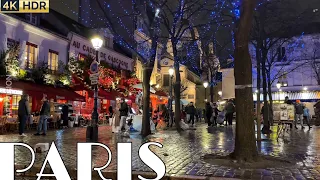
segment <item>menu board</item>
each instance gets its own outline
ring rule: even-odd
[[[293,122],[294,118],[294,114],[295,116],[294,110],[295,112],[294,105],[282,104],[274,104],[273,107],[273,111],[274,119],[275,121],[286,120],[292,120]]]

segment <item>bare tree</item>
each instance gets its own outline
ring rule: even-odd
[[[170,3],[166,3],[161,10],[160,17],[163,28],[168,36],[167,38],[170,39],[172,47],[174,59],[174,64],[175,76],[176,80],[174,84],[175,103],[175,123],[178,131],[182,130],[180,126],[181,114],[180,110],[181,88],[181,78],[180,74],[181,54],[183,44],[190,41],[195,42],[199,41],[198,36],[194,32],[196,28],[207,27],[209,28],[211,24],[216,23],[217,21],[216,16],[209,16],[216,7],[217,9],[217,2],[208,0],[178,0],[176,1],[170,1]],[[151,2],[154,4],[159,4],[159,2],[163,2],[163,0],[152,0]],[[205,18],[205,21],[201,20]]]
[[[314,77],[317,81],[317,84],[320,85],[320,52],[319,48],[320,46],[320,42],[314,42],[314,44],[312,50],[312,55],[310,60],[309,63],[312,68],[314,76]]]
[[[138,45],[124,38],[117,30],[117,23],[121,22],[121,17],[116,16],[112,13],[108,13],[104,7],[99,0],[95,0],[98,4],[104,15],[104,18],[107,22],[108,27],[114,36],[116,41],[131,51],[143,62],[143,117],[141,133],[142,137],[151,134],[150,123],[149,105],[150,99],[150,86],[149,84],[157,53],[159,34],[160,36],[160,21],[157,10],[150,7],[146,4],[143,4],[132,7],[133,11],[130,15],[135,17],[139,16],[142,17],[145,29],[144,30],[147,35],[149,39],[145,41],[138,43],[142,43],[145,51],[141,51],[141,46]],[[168,1],[164,1],[156,5],[161,9]],[[118,19],[120,22],[115,22],[114,19]]]
[[[313,14],[309,14],[308,9],[298,9],[294,7],[294,2],[286,0],[275,0],[273,1],[265,1],[260,3],[255,12],[253,28],[252,27],[251,35],[252,43],[256,49],[256,54],[259,65],[256,67],[261,67],[261,72],[258,68],[257,72],[261,73],[262,77],[263,96],[264,102],[267,108],[264,108],[264,125],[262,132],[266,134],[270,133],[270,122],[272,122],[272,114],[270,113],[272,108],[272,102],[271,89],[273,79],[277,79],[284,74],[280,74],[273,76],[272,71],[278,62],[280,57],[281,61],[287,60],[287,56],[283,53],[279,54],[278,48],[282,48],[282,46],[287,44],[291,39],[291,38],[299,33],[296,27],[303,26]],[[271,103],[269,107],[267,98],[269,95]],[[258,88],[261,86],[258,83]],[[258,91],[258,96],[261,94]],[[259,81],[260,76],[258,78]]]
[[[210,96],[211,102],[214,102],[214,96],[213,89],[215,82],[216,75],[218,71],[220,68],[220,63],[218,57],[214,54],[213,45],[211,42],[209,45],[209,52],[204,54],[203,60],[201,66],[202,64],[201,70],[202,68],[202,78],[203,76],[205,80],[209,81],[210,89]],[[205,98],[207,98],[206,96]]]

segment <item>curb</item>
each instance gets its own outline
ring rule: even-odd
[[[170,175],[166,174],[162,179],[163,180],[239,180],[235,178],[212,177],[199,176],[183,175]],[[151,179],[155,178],[156,174],[152,172],[145,172],[133,171],[132,174],[132,180],[140,180],[137,175],[142,175],[144,178]],[[16,176],[23,177],[28,177],[33,178],[33,176],[36,180],[36,174],[40,172],[41,168],[42,167],[32,167],[30,170],[25,173],[16,174],[18,175]],[[117,180],[117,173],[116,169],[111,171],[103,171],[102,173],[105,178],[110,178],[114,180]],[[72,180],[76,180],[77,174],[77,170],[74,168],[67,168],[69,175],[70,176]],[[99,180],[101,179],[96,170],[92,174],[92,180]],[[52,174],[52,172],[51,168],[46,167],[44,171],[44,174]],[[25,166],[17,165],[16,164],[16,169],[21,169],[25,168]]]

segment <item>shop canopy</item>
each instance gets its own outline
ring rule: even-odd
[[[82,96],[78,94],[71,89],[60,87],[56,87],[49,85],[45,85],[37,84],[33,82],[29,81],[12,81],[11,89],[18,89],[24,91],[22,92],[36,98],[42,98],[45,93],[49,99],[56,99],[72,101],[80,101],[84,102],[85,98]],[[0,80],[1,87],[6,87],[6,81],[3,77]]]
[[[75,80],[75,84],[72,88],[76,91],[82,91],[84,90],[88,92],[88,96],[90,97],[94,97],[94,92],[90,87],[90,86],[85,84],[78,78],[74,76],[73,75],[74,82]],[[107,92],[109,91],[104,90],[101,88],[99,88],[98,91],[98,98],[101,99],[116,100],[116,99],[119,95],[119,93],[115,91]]]

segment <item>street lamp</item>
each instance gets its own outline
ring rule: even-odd
[[[208,82],[204,82],[203,85],[205,89],[205,102],[207,102],[207,99],[206,90],[208,86]]]
[[[281,99],[280,96],[280,92],[283,90],[280,89],[282,85],[279,81],[276,85],[279,91],[278,93],[279,97],[279,104]]]
[[[280,89],[282,85],[279,81],[276,85],[278,89]]]
[[[172,107],[172,100],[173,102],[172,95],[172,88],[173,90],[172,86],[174,70],[175,69],[171,68],[169,70],[170,80],[169,95],[169,119],[170,117],[169,122],[167,125],[168,128],[171,121],[171,127],[173,123]]]
[[[92,115],[92,119],[91,126],[88,126],[87,131],[87,138],[91,139],[92,140],[98,140],[98,128],[97,123],[98,125],[98,119],[99,117],[97,108],[98,104],[97,100],[98,96],[98,84],[95,84],[94,87],[94,109]],[[99,65],[99,60],[98,51],[102,46],[103,45],[103,41],[101,38],[97,37],[96,37],[92,39],[91,40],[92,45],[96,51],[96,60],[98,63]]]

